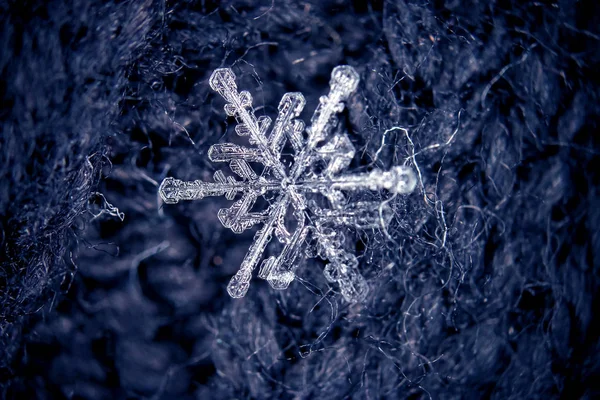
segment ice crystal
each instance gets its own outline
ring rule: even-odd
[[[207,154],[212,162],[227,162],[238,179],[218,171],[214,174],[214,182],[193,181],[187,182],[169,177],[162,182],[159,193],[165,203],[176,203],[181,200],[195,200],[210,196],[224,196],[229,200],[239,199],[230,207],[219,210],[218,217],[222,225],[238,234],[256,225],[261,225],[239,269],[226,288],[233,298],[243,297],[248,291],[253,270],[262,262],[258,276],[267,280],[273,289],[286,289],[294,278],[301,255],[318,256],[328,261],[323,273],[328,281],[337,284],[344,298],[350,302],[363,300],[368,292],[368,285],[358,270],[358,258],[344,247],[344,230],[376,227],[387,220],[391,214],[387,203],[363,201],[349,202],[344,192],[366,190],[374,191],[385,189],[394,194],[409,194],[416,186],[416,178],[412,170],[403,166],[397,166],[388,171],[374,169],[367,173],[344,174],[356,152],[347,134],[333,131],[338,121],[336,115],[344,110],[344,102],[355,90],[359,81],[358,73],[350,66],[339,66],[332,70],[329,95],[322,96],[308,128],[298,117],[306,104],[302,93],[286,93],[280,101],[275,122],[266,116],[256,117],[252,106],[252,95],[247,91],[238,92],[233,71],[227,68],[216,69],[210,77],[210,86],[226,100],[225,113],[237,119],[236,134],[247,137],[250,147],[232,143],[214,144]],[[263,259],[263,254],[273,235],[284,246],[279,254]],[[269,204],[263,211],[253,211],[254,204],[262,196]],[[291,166],[284,161],[283,153],[285,145],[292,154]],[[250,163],[262,164],[263,168],[259,176]]]

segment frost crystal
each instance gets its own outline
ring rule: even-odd
[[[208,150],[209,159],[214,162],[228,162],[231,169],[239,178],[227,176],[221,171],[214,173],[214,182],[193,181],[187,182],[168,177],[162,183],[158,192],[165,203],[173,204],[181,200],[193,200],[211,196],[224,196],[229,200],[241,197],[230,207],[219,210],[218,217],[222,225],[238,234],[256,225],[261,225],[239,269],[226,288],[233,298],[242,298],[248,291],[253,270],[263,258],[263,253],[274,235],[284,247],[278,256],[271,256],[262,261],[258,276],[267,280],[273,289],[286,289],[294,278],[301,253],[307,248],[306,255],[317,256],[329,261],[323,272],[327,280],[338,285],[344,298],[350,302],[363,300],[368,292],[368,285],[358,270],[358,258],[344,247],[344,228],[362,229],[376,227],[392,215],[387,203],[371,202],[348,202],[344,193],[350,191],[386,189],[393,194],[408,194],[415,188],[416,178],[412,170],[403,166],[397,166],[388,171],[375,169],[368,173],[342,174],[354,157],[355,150],[346,133],[333,133],[338,121],[336,115],[344,109],[344,102],[355,90],[359,81],[358,73],[350,66],[338,66],[332,71],[329,95],[322,96],[308,128],[297,118],[306,104],[302,93],[286,93],[280,101],[275,123],[267,116],[256,117],[252,105],[252,95],[246,91],[238,92],[233,71],[227,68],[214,70],[209,85],[226,100],[225,112],[238,120],[235,130],[239,136],[247,137],[250,147],[231,143],[215,144]],[[260,196],[270,204],[263,211],[253,211],[253,207]],[[293,163],[287,167],[282,155],[286,143],[292,154]],[[263,164],[261,175],[256,173],[250,163]]]

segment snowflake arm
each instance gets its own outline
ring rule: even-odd
[[[250,144],[256,145],[260,152],[262,158],[262,162],[266,167],[271,168],[280,179],[286,176],[285,168],[277,156],[269,149],[266,133],[271,124],[271,120],[268,116],[263,116],[257,119],[252,108],[252,97],[250,93],[246,91],[238,92],[235,80],[235,75],[231,69],[226,68],[222,68],[214,71],[209,80],[210,87],[219,93],[227,102],[224,108],[227,115],[236,117],[239,122],[235,129],[238,136],[249,136]]]
[[[206,182],[199,180],[188,182],[169,177],[164,179],[159,188],[159,193],[163,201],[168,204],[175,204],[183,200],[199,200],[206,197],[217,196],[224,196],[229,200],[234,200],[236,193],[257,192],[263,194],[267,191],[278,190],[279,186],[278,182],[271,181],[260,178],[254,181],[238,181],[231,176],[226,178],[222,171],[217,171],[214,175],[215,182]]]
[[[299,153],[291,173],[292,179],[297,179],[312,165],[315,160],[315,149],[318,144],[325,139],[331,131],[337,124],[337,119],[336,114],[344,110],[344,106],[343,102],[353,93],[357,86],[359,81],[359,77],[356,71],[351,66],[337,66],[332,72],[330,83],[330,90],[329,95],[320,97],[320,102],[311,119],[311,125],[307,130],[308,136],[305,147]]]
[[[253,271],[256,267],[261,259],[264,252],[268,244],[272,238],[272,234],[289,204],[289,198],[287,194],[283,194],[277,200],[274,205],[269,208],[268,217],[263,226],[256,234],[252,243],[238,271],[231,280],[227,288],[229,295],[234,298],[239,298],[244,297],[248,290]]]
[[[300,181],[297,185],[297,190],[303,191],[322,192],[329,190],[343,190],[350,191],[369,190],[373,191],[386,189],[392,193],[401,194],[406,194],[411,192],[416,187],[416,180],[413,172],[409,168],[401,166],[397,166],[388,171],[383,171],[375,169],[368,173],[339,175],[335,177],[322,176],[312,179],[304,181]]]

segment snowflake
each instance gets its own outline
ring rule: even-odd
[[[355,90],[359,81],[358,73],[350,66],[338,66],[332,70],[329,95],[322,96],[308,128],[297,118],[305,106],[304,96],[300,93],[286,93],[280,101],[275,122],[266,116],[256,117],[252,106],[252,95],[246,91],[238,92],[233,71],[227,68],[214,70],[209,85],[227,101],[224,108],[228,116],[234,116],[238,123],[234,130],[239,136],[247,137],[250,147],[232,143],[214,144],[207,154],[212,162],[227,162],[238,179],[218,171],[214,174],[214,182],[193,181],[188,183],[168,176],[162,183],[158,192],[165,203],[173,204],[181,200],[193,200],[211,196],[225,196],[229,201],[241,194],[231,207],[218,210],[218,217],[223,226],[238,234],[256,225],[261,225],[238,271],[229,283],[227,290],[231,297],[242,298],[248,291],[253,270],[257,267],[274,234],[283,247],[278,256],[270,256],[262,261],[258,276],[267,280],[273,289],[286,289],[294,279],[299,260],[304,249],[307,256],[319,256],[329,262],[323,270],[327,280],[338,285],[344,298],[351,303],[364,299],[368,291],[368,285],[358,270],[358,258],[344,247],[344,230],[374,228],[389,220],[391,212],[386,202],[348,202],[345,192],[364,190],[375,191],[385,189],[394,194],[408,194],[415,188],[416,178],[412,170],[403,166],[397,166],[388,171],[374,169],[368,173],[342,174],[353,158],[356,151],[346,133],[333,132],[337,124],[337,116],[344,108],[344,102]],[[252,211],[258,198],[265,198],[267,206],[263,211]],[[259,176],[249,163],[262,164],[263,168]],[[284,147],[291,152],[291,164],[285,161]]]

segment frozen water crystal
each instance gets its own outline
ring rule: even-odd
[[[364,299],[368,291],[368,284],[358,270],[358,259],[344,247],[344,227],[359,229],[371,228],[387,222],[392,214],[386,203],[363,202],[349,203],[344,192],[365,190],[376,191],[385,189],[394,194],[408,194],[416,187],[416,176],[409,167],[397,166],[388,171],[374,169],[368,173],[344,174],[356,152],[346,133],[333,133],[338,121],[337,116],[344,108],[344,102],[355,90],[359,82],[359,76],[353,67],[343,65],[333,69],[331,76],[329,93],[321,98],[308,127],[298,117],[304,108],[305,100],[301,93],[287,93],[281,98],[275,123],[267,116],[256,117],[252,105],[252,95],[246,91],[238,92],[233,71],[227,68],[216,69],[210,77],[210,86],[226,100],[224,108],[227,115],[235,117],[238,123],[234,130],[240,136],[247,137],[250,147],[231,143],[215,144],[208,150],[209,159],[214,162],[228,162],[231,170],[237,177],[227,176],[221,171],[214,173],[214,182],[193,181],[187,182],[168,177],[161,184],[159,193],[165,203],[172,204],[182,200],[193,200],[211,196],[224,196],[229,200],[239,199],[230,207],[219,210],[218,217],[222,225],[236,233],[240,233],[257,225],[261,225],[239,269],[226,288],[233,298],[244,297],[248,290],[253,271],[262,260],[258,276],[267,280],[274,289],[286,289],[294,279],[298,260],[311,245],[307,241],[309,234],[315,247],[313,253],[328,261],[323,272],[327,280],[338,285],[340,292],[347,301],[354,302]],[[284,246],[280,253],[263,260],[263,253],[274,236]],[[268,193],[275,198],[265,210],[253,211],[256,200]],[[287,142],[292,153],[293,162],[290,168],[285,166],[281,156]],[[249,163],[260,163],[264,168],[258,175]],[[312,198],[319,196],[325,201],[320,203]]]

